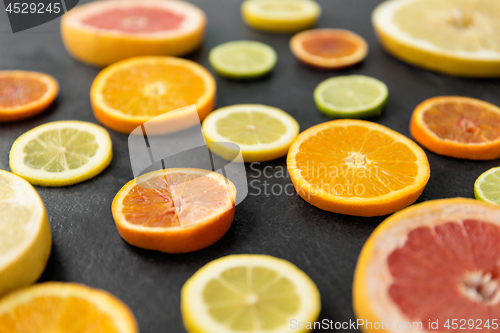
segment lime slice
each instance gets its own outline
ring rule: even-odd
[[[476,199],[487,202],[500,205],[500,167],[496,167],[491,169],[479,176],[474,185],[474,191]]]
[[[10,168],[16,174],[24,178],[34,185],[49,186],[64,186],[78,183],[91,178],[98,174],[108,166],[112,159],[112,146],[110,137],[107,131],[100,126],[91,123],[79,121],[59,121],[45,124],[37,127],[20,136],[14,143],[10,152]]]
[[[319,110],[323,113],[329,116],[339,118],[361,118],[380,115],[386,103],[388,96],[388,88],[384,83],[376,79],[370,77],[359,75],[354,75],[350,76],[344,76],[331,78],[324,81],[318,85],[314,92],[314,99]]]
[[[241,79],[258,77],[267,74],[275,67],[277,60],[277,55],[273,48],[263,43],[252,41],[235,41],[222,44],[212,49],[209,55],[209,61],[211,65],[218,74],[228,77]]]
[[[244,105],[235,105],[219,109],[209,114],[203,123],[202,129],[210,149],[218,155],[228,160],[234,160],[241,150],[242,156],[245,162],[262,162],[276,159],[286,155],[289,147],[299,132],[299,126],[296,120],[284,111],[270,106],[248,104]],[[227,146],[223,143],[233,143]]]

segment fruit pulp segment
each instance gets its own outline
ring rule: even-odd
[[[443,326],[448,319],[473,319],[475,323],[480,318],[484,324],[489,319],[500,318],[500,263],[498,259],[500,255],[500,227],[491,223],[470,219],[459,222],[450,221],[433,227],[419,227],[410,232],[404,245],[391,253],[386,261],[393,279],[389,292],[390,297],[398,306],[403,313],[413,320],[421,320],[426,330],[429,322],[439,321],[441,331],[448,331]]]
[[[325,88],[322,92],[322,99],[328,104],[340,108],[354,108],[368,106],[380,99],[382,92],[379,86],[357,80],[351,80],[350,82],[346,80],[331,85]]]
[[[379,131],[360,126],[340,126],[326,129],[303,141],[296,156],[297,169],[301,172],[301,176],[317,190],[322,190],[333,195],[347,197],[371,198],[391,193],[413,184],[418,173],[417,157],[408,146]]]
[[[118,8],[105,10],[95,15],[88,17],[82,21],[84,24],[101,29],[110,30],[117,30],[128,33],[154,33],[174,30],[179,29],[185,18],[183,15],[161,8],[150,8],[139,6],[132,8]]]
[[[496,0],[443,0],[439,1],[429,0],[413,1],[413,2],[398,9],[394,15],[394,23],[404,32],[419,40],[425,40],[442,49],[454,52],[460,51],[473,52],[489,51],[500,52],[500,35],[494,32],[500,31],[500,2]]]
[[[27,78],[0,77],[0,108],[10,108],[25,105],[34,101],[41,99],[47,91],[48,89],[47,85],[39,80]]]
[[[226,66],[232,67],[238,69],[252,69],[264,65],[268,62],[269,56],[261,50],[257,50],[251,47],[238,46],[238,48],[232,48],[227,50],[220,53],[218,57],[221,62]]]
[[[279,120],[262,112],[252,111],[254,112],[245,112],[234,112],[225,117],[218,120],[216,124],[217,132],[222,136],[238,144],[252,145],[261,144],[268,144],[276,141],[287,132],[286,126]]]
[[[182,66],[154,64],[144,64],[121,70],[118,70],[109,76],[101,92],[105,103],[113,109],[126,114],[134,116],[158,115],[184,107],[188,105],[196,104],[205,91],[205,84],[202,78],[190,69]]]
[[[86,164],[96,153],[99,147],[98,143],[96,143],[94,135],[86,131],[79,130],[72,128],[62,128],[43,132],[25,146],[23,150],[24,154],[24,164],[33,169],[40,170],[44,170],[48,172],[60,172],[77,169]]]
[[[294,13],[302,11],[304,8],[304,6],[297,3],[288,3],[285,1],[268,1],[268,2],[260,4],[260,9],[264,11],[269,11],[270,15],[278,13]]]
[[[0,332],[18,333],[33,332],[79,332],[108,333],[119,333],[111,317],[104,313],[91,303],[83,299],[72,296],[68,297],[46,296],[34,298],[18,306],[11,311],[0,316]]]
[[[356,52],[358,48],[358,45],[344,37],[338,36],[318,36],[313,38],[305,39],[302,43],[302,48],[309,53],[319,57],[326,58],[336,58],[341,57],[348,56]]]
[[[423,120],[427,127],[436,135],[440,138],[463,143],[480,143],[492,141],[500,139],[500,113],[492,111],[483,106],[472,103],[462,102],[446,102],[434,104],[423,113]]]
[[[246,331],[252,331],[271,330],[287,324],[289,320],[300,309],[300,299],[292,282],[281,276],[273,270],[263,267],[244,267],[231,268],[223,272],[219,278],[213,279],[207,284],[203,292],[203,298],[208,307],[210,315],[217,321],[233,330]]]

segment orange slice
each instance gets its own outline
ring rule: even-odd
[[[205,248],[219,240],[227,231],[233,222],[235,210],[236,188],[228,179],[216,173],[205,170],[184,168],[186,169],[168,169],[151,172],[127,183],[118,193],[113,201],[112,208],[113,216],[119,232],[123,239],[132,245],[142,248],[170,253],[184,253],[191,252]]]
[[[127,58],[139,56],[154,55],[181,56],[193,51],[202,43],[206,26],[206,18],[204,12],[196,6],[185,1],[143,0],[139,1],[123,0],[111,0],[107,1],[98,1],[83,5],[73,9],[63,16],[61,23],[61,30],[64,43],[68,51],[76,58],[87,63],[102,67]]]
[[[472,199],[456,198],[430,201],[413,206],[393,215],[380,224],[365,244],[358,259],[353,286],[353,305],[361,332],[410,332],[414,333],[435,332],[498,332],[500,312],[500,290],[498,254],[500,250],[500,207]]]
[[[488,160],[500,158],[500,108],[484,101],[466,97],[444,96],[429,99],[417,106],[413,114],[410,125],[411,134],[418,142],[433,152],[443,155],[458,158],[477,160]]]
[[[362,37],[350,31],[337,29],[315,29],[299,33],[293,36],[290,42],[290,46],[292,51],[297,58],[306,64],[315,67],[326,69],[332,69],[350,66],[360,62],[365,58],[368,52],[368,45]]]
[[[11,333],[54,332],[61,332],[130,333],[139,333],[136,320],[130,309],[121,301],[114,296],[104,291],[91,288],[79,284],[47,282],[39,284],[16,291],[0,299],[0,332]]]
[[[213,110],[215,97],[216,86],[215,79],[204,67],[192,61],[173,57],[137,57],[114,64],[101,71],[92,84],[90,96],[92,105],[96,118],[107,127],[122,133],[129,133],[145,122],[170,111],[176,110],[191,105],[196,105],[200,121],[204,119],[209,112]]]
[[[51,76],[43,73],[24,71],[0,71],[0,122],[16,121],[30,117],[40,113],[53,103],[58,93],[59,87],[58,82]]]
[[[390,214],[411,204],[420,196],[430,176],[430,171],[427,157],[421,148],[408,138],[382,125],[362,120],[335,120],[315,126],[301,133],[291,145],[287,159],[287,164],[291,179],[299,195],[309,203],[324,210],[343,214],[361,216],[376,216]]]

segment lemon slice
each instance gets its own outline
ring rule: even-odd
[[[496,167],[489,170],[480,175],[476,181],[474,185],[474,191],[476,199],[483,201],[489,202],[495,204],[500,205],[500,167]]]
[[[319,291],[313,281],[302,271],[287,261],[269,256],[261,255],[232,255],[215,260],[203,267],[192,276],[182,288],[181,299],[181,310],[186,330],[190,333],[213,333],[258,332],[278,333],[295,331],[304,332],[309,330],[299,328],[298,324],[317,321],[321,306]],[[292,324],[296,323],[296,329],[292,329]]]
[[[382,46],[391,54],[411,64],[432,70],[452,75],[478,77],[496,77],[500,76],[500,15],[500,2],[496,0],[392,0],[383,2],[373,11],[372,20]]]
[[[8,172],[0,170],[0,292],[0,296],[15,289],[26,286],[36,281],[40,276],[45,268],[51,250],[51,236],[49,224],[45,208],[38,194],[28,182],[17,176]]]
[[[203,123],[202,129],[210,149],[218,155],[228,160],[234,160],[240,151],[245,162],[263,162],[285,156],[291,143],[298,134],[299,126],[296,120],[287,113],[280,109],[264,105],[250,104],[243,104],[221,108],[209,114]],[[228,142],[234,145],[223,144]]]
[[[77,121],[59,121],[45,124],[37,127],[20,136],[14,143],[10,152],[10,167],[14,173],[24,178],[34,185],[49,186],[62,186],[75,184],[91,178],[97,175],[109,165],[112,159],[112,146],[110,136],[105,129],[92,123]]]
[[[317,19],[321,13],[321,8],[319,4],[311,0],[245,0],[241,7],[242,16],[245,22],[251,27],[261,30],[275,32],[292,33],[313,27]]]

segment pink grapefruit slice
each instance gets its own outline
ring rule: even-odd
[[[363,248],[356,268],[353,288],[354,308],[362,332],[379,332],[384,322],[384,332],[457,332],[461,331],[498,332],[500,327],[500,207],[471,199],[456,198],[430,201],[407,208],[389,217],[376,229]]]
[[[206,17],[203,11],[194,5],[184,1],[170,0],[144,0],[140,1],[126,0],[111,0],[107,1],[97,1],[77,7],[65,14],[61,22],[61,31],[64,43],[69,53],[83,62],[102,67],[130,57],[152,55],[182,56],[193,51],[201,45],[206,27]]]

